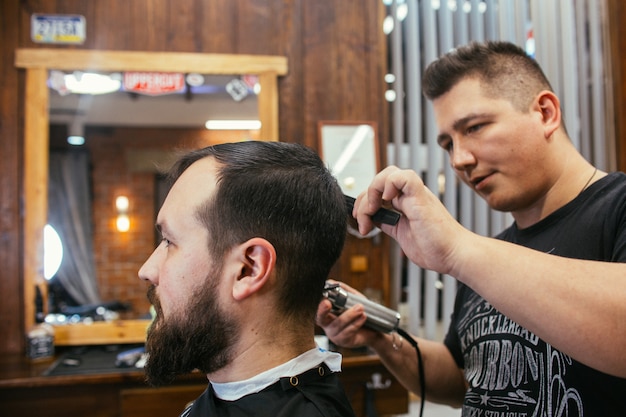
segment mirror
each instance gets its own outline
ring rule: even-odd
[[[156,243],[154,224],[157,212],[167,192],[167,185],[163,175],[179,151],[196,149],[222,142],[258,139],[258,129],[242,129],[243,122],[236,123],[237,130],[209,130],[204,126],[207,121],[231,120],[258,121],[258,107],[255,90],[256,76],[166,73],[99,73],[51,70],[48,77],[49,95],[50,149],[49,168],[48,221],[63,237],[64,256],[60,271],[48,283],[48,322],[62,324],[68,321],[123,318],[132,319],[149,317],[149,303],[145,295],[145,285],[136,279],[136,272]],[[102,92],[107,80],[112,84],[110,92]],[[118,209],[115,202],[121,197],[126,205]],[[92,85],[86,83],[91,78],[104,78]],[[100,94],[84,94],[89,89]],[[84,85],[73,85],[79,78]],[[49,254],[44,241],[45,257]]]
[[[273,56],[178,53],[43,49],[17,49],[15,66],[26,69],[24,135],[24,278],[25,331],[35,322],[35,295],[38,290],[46,294],[46,287],[43,275],[43,228],[47,220],[47,206],[49,119],[48,110],[50,99],[47,83],[49,71],[53,69],[67,71],[129,71],[172,72],[221,75],[257,75],[260,91],[257,97],[258,114],[261,125],[258,140],[278,140],[278,104],[277,77],[287,73],[286,57]],[[60,326],[56,329],[55,344],[69,345],[143,342],[147,325],[145,320],[118,320],[114,322],[97,322],[91,325]]]

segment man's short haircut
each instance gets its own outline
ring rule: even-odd
[[[264,238],[273,245],[277,253],[276,271],[279,284],[279,306],[286,319],[313,321],[326,278],[340,255],[345,241],[348,215],[342,192],[336,180],[315,151],[298,144],[279,142],[246,141],[212,146],[188,153],[180,159],[170,172],[170,180],[175,181],[194,161],[210,156],[218,162],[217,188],[212,197],[197,209],[197,216],[209,231],[209,248],[212,256],[219,260],[229,249],[254,237]]]
[[[539,92],[543,90],[553,91],[549,81],[536,61],[517,45],[508,42],[494,41],[489,41],[484,43],[473,42],[450,51],[429,65],[425,70],[422,81],[423,93],[427,99],[433,100],[447,93],[461,80],[474,77],[479,80],[486,95],[493,98],[502,98],[510,101],[517,110],[524,112],[528,111],[530,104]]]

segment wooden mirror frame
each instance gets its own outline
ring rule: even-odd
[[[23,234],[24,238],[23,267],[24,287],[24,324],[26,333],[35,322],[35,311],[34,302],[37,285],[47,294],[43,272],[43,229],[47,221],[48,150],[49,146],[49,92],[47,81],[49,70],[116,71],[138,71],[244,75],[249,74],[257,75],[261,89],[258,95],[258,111],[261,127],[259,137],[263,140],[278,141],[278,88],[277,77],[287,74],[287,58],[281,56],[156,52],[52,49],[48,48],[25,48],[16,50],[15,66],[26,70],[24,110]],[[76,345],[144,342],[146,333],[146,320],[119,320],[115,322],[97,322],[91,325],[76,324],[56,327],[55,345]]]

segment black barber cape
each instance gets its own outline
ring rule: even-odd
[[[246,417],[250,416],[269,417],[354,417],[354,413],[337,375],[329,370],[324,363],[317,367],[297,376],[283,378],[268,387],[257,393],[247,395],[235,401],[228,401],[217,398],[210,384],[201,396],[196,399],[193,404],[182,413],[180,417]]]

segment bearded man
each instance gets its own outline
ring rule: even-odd
[[[168,383],[177,375],[197,369],[206,374],[209,381],[208,389],[181,415],[186,416],[355,416],[336,375],[341,366],[341,355],[318,348],[315,343],[315,315],[328,274],[340,255],[345,240],[347,213],[343,196],[335,179],[315,152],[303,146],[288,143],[251,141],[216,145],[192,152],[180,158],[170,173],[173,184],[158,214],[157,227],[162,237],[160,244],[139,271],[139,277],[152,283],[148,296],[158,313],[148,333],[146,375],[149,383],[156,386]]]

